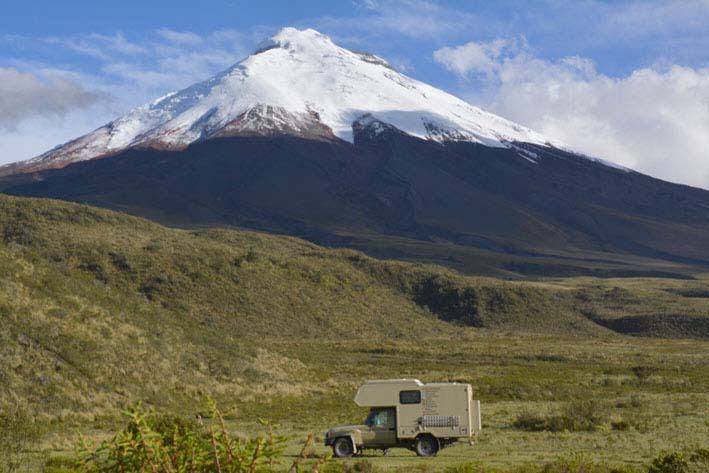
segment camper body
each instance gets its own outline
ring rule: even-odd
[[[362,449],[387,449],[394,447],[413,449],[419,456],[433,456],[442,448],[461,439],[470,439],[481,431],[480,403],[472,399],[472,388],[469,384],[455,383],[421,383],[418,379],[372,380],[360,387],[355,397],[355,404],[371,408],[365,424],[335,427],[325,434],[325,445],[332,446],[335,457],[345,457],[355,455]]]

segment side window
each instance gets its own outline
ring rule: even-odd
[[[410,390],[408,391],[400,391],[399,395],[399,399],[401,404],[421,404],[421,391],[417,390]]]
[[[373,419],[371,426],[374,427],[394,427],[396,422],[396,413],[395,409],[388,408],[379,411]]]

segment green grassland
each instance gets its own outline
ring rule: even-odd
[[[248,434],[258,430],[257,419],[267,420],[294,439],[287,452],[294,453],[308,432],[320,433],[329,425],[360,420],[364,413],[350,402],[357,386],[365,379],[412,376],[427,381],[458,380],[472,383],[483,403],[484,433],[475,446],[459,446],[443,451],[437,459],[420,460],[404,450],[366,458],[377,468],[442,468],[471,462],[503,469],[550,461],[577,450],[600,462],[645,465],[662,450],[709,448],[709,278],[699,273],[687,279],[638,278],[604,279],[585,277],[512,281],[462,275],[437,266],[377,260],[354,251],[325,249],[298,239],[234,230],[177,230],[121,214],[73,204],[0,196],[0,408],[4,412],[24,411],[41,434],[23,448],[36,469],[45,457],[69,455],[80,431],[93,443],[124,425],[120,410],[137,403],[185,416],[195,415],[209,395],[227,412],[229,429]],[[527,431],[514,426],[520,416],[532,414],[549,419],[592,399],[603,415],[592,431]]]

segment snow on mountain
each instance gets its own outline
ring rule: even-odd
[[[62,167],[66,164],[111,154],[130,147],[152,147],[168,149],[181,149],[194,142],[218,136],[290,133],[306,136],[353,141],[353,124],[364,117],[387,124],[416,137],[438,141],[470,141],[489,146],[512,146],[512,142],[526,142],[544,145],[555,145],[549,139],[529,129],[482,110],[445,92],[397,72],[382,59],[370,54],[353,52],[335,45],[330,38],[311,29],[285,28],[263,43],[249,57],[214,77],[140,107],[91,133],[18,165],[22,167]]]

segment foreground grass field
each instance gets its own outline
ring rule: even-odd
[[[665,340],[616,337],[583,338],[510,335],[466,329],[457,338],[433,338],[422,342],[342,340],[338,342],[265,340],[259,345],[287,360],[297,370],[281,376],[280,382],[291,385],[292,392],[274,395],[269,389],[251,399],[235,398],[223,402],[231,432],[252,435],[261,429],[254,421],[261,418],[277,425],[277,431],[290,438],[285,458],[295,458],[309,432],[317,435],[334,424],[360,421],[366,414],[351,402],[358,383],[370,378],[414,376],[427,380],[458,380],[473,383],[482,402],[484,431],[475,446],[459,445],[443,451],[436,459],[421,459],[406,450],[393,450],[389,456],[367,451],[362,458],[334,462],[351,466],[363,460],[380,469],[435,471],[470,464],[504,471],[530,464],[540,465],[577,453],[596,463],[614,466],[645,467],[663,451],[692,451],[709,447],[709,343],[698,341]],[[527,413],[549,417],[564,411],[568,405],[579,406],[588,401],[594,402],[600,419],[591,431],[529,432],[514,424]],[[90,428],[84,423],[60,426],[41,440],[42,455],[65,455],[76,442],[76,428],[94,442],[109,435],[113,421],[95,419]],[[320,455],[328,453],[324,447],[316,447],[311,453]],[[199,410],[181,412],[187,418]],[[264,371],[259,376],[271,377]]]
[[[205,396],[215,399],[226,413],[228,430],[253,436],[262,418],[293,439],[285,452],[294,456],[310,431],[317,435],[332,424],[358,422],[365,416],[351,401],[358,384],[370,378],[416,377],[426,381],[460,380],[473,384],[483,404],[484,433],[475,447],[456,446],[434,459],[421,460],[404,451],[365,458],[373,467],[438,470],[469,463],[508,470],[529,463],[542,464],[577,451],[597,462],[641,467],[663,451],[709,448],[709,277],[698,273],[686,278],[595,279],[587,277],[514,281],[464,276],[439,267],[377,260],[349,250],[329,250],[295,239],[231,230],[174,230],[124,215],[78,205],[0,196],[0,450],[1,459],[17,458],[22,468],[41,471],[46,458],[69,457],[81,433],[93,444],[126,426],[120,411],[138,403],[190,419],[203,409]],[[318,446],[312,455],[326,452]]]

